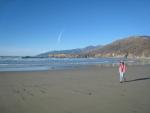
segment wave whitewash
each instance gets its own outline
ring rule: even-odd
[[[113,65],[113,66],[118,64],[120,60],[123,60],[120,58],[27,58],[17,57],[13,57],[9,56],[11,57],[0,57],[0,71],[30,71],[47,70],[51,70],[64,69],[68,69],[76,67],[81,67],[93,65]],[[134,59],[124,59],[127,64],[130,65],[144,64],[149,64],[150,62],[144,61],[143,59],[142,63],[140,60]]]

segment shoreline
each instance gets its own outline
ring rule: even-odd
[[[33,67],[21,68],[16,67],[18,68],[12,68],[0,69],[0,73],[3,72],[33,72],[48,71],[52,71],[67,70],[72,70],[81,68],[81,69],[93,67],[109,67],[111,68],[118,67],[119,63],[117,64],[111,64],[107,63],[109,64],[95,64],[81,65],[82,64],[78,65],[65,66],[55,67],[49,67],[45,66],[44,68],[44,66],[40,67],[41,66],[37,67]],[[126,65],[131,67],[134,66],[132,67],[139,66],[150,66],[150,65],[148,62],[147,64],[145,63],[141,64],[143,63],[135,63],[137,64],[130,63],[126,63]]]
[[[103,66],[107,67],[110,66],[114,67],[114,66],[118,65],[118,64],[120,60],[124,60],[127,65],[150,65],[150,60],[145,60],[133,59],[115,58],[93,58],[75,59],[42,59],[43,60],[36,59],[32,58],[34,59],[25,60],[19,59],[21,60],[15,59],[9,59],[8,62],[5,58],[4,62],[2,59],[0,62],[0,72],[3,71],[34,71],[51,70],[59,70],[68,69],[77,68],[81,68],[89,66],[100,65],[98,66]]]

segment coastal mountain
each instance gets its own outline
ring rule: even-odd
[[[87,53],[96,49],[97,48],[103,47],[99,45],[100,46],[88,46],[84,48],[73,49],[67,50],[54,51],[50,51],[45,53],[39,54],[38,57],[82,57],[83,53]]]
[[[131,58],[136,57],[136,58],[141,57],[150,57],[150,36],[133,36],[129,37],[115,41],[109,44],[102,47],[103,48],[96,49],[88,53],[85,54],[94,55],[94,57],[124,57],[122,56],[127,57],[133,57]]]
[[[52,51],[44,53],[38,55],[38,57],[63,57],[64,55],[69,56],[67,55],[78,54],[81,52],[81,49],[72,49],[70,50],[64,50],[56,51]]]
[[[90,46],[83,48],[67,50],[57,51],[52,51],[48,52],[38,55],[40,57],[57,57],[59,58],[70,57],[68,58],[73,57],[133,57],[139,58],[137,57],[150,57],[150,36],[132,36],[130,37],[125,38],[118,40],[117,40],[109,44],[102,46]]]

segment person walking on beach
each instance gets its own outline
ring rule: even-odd
[[[119,65],[119,69],[120,77],[120,83],[123,83],[121,82],[126,81],[125,73],[127,70],[127,68],[124,62],[122,60]]]

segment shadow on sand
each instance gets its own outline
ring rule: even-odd
[[[131,82],[144,80],[150,80],[150,77],[146,77],[145,78],[141,78],[130,80],[125,81],[127,82]]]

